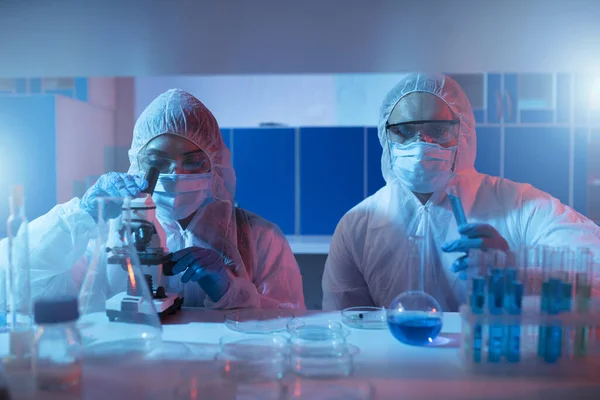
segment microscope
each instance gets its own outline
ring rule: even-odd
[[[182,307],[183,301],[182,293],[168,293],[163,285],[164,276],[173,274],[163,270],[163,264],[167,264],[170,254],[166,254],[166,234],[156,218],[156,205],[152,199],[152,195],[158,179],[159,171],[156,167],[150,167],[145,176],[148,186],[139,197],[132,199],[130,203],[130,215],[131,235],[143,272],[146,284],[152,297],[154,306],[160,317],[176,313]],[[119,293],[108,300],[106,304],[107,315],[111,321],[119,320],[124,321],[132,320],[142,316],[139,310],[144,299],[136,286],[139,282],[132,281],[128,273],[127,284],[127,291]],[[106,249],[112,253],[108,260],[108,264],[119,264],[127,273],[129,260],[118,248]],[[118,234],[122,237],[125,233],[126,228],[121,222]]]

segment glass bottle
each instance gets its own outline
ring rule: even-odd
[[[36,301],[34,313],[37,330],[34,337],[34,349],[33,366],[36,385],[39,390],[60,391],[73,388],[80,388],[82,369],[82,346],[80,334],[76,324],[79,317],[77,298],[68,296],[42,299]]]
[[[22,368],[29,368],[31,359],[32,320],[31,313],[30,273],[28,223],[25,213],[24,203],[25,202],[23,185],[14,185],[9,199],[10,215],[7,221],[7,251],[8,255],[6,277],[6,290],[8,318],[7,325],[9,332],[9,356],[4,360],[7,368],[17,367]]]

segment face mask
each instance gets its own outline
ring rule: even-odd
[[[392,142],[391,147],[392,171],[400,182],[410,190],[417,193],[433,193],[445,186],[453,175],[452,167],[456,146],[448,148],[444,148],[439,145],[421,142],[414,142],[405,146],[398,143]]]
[[[157,206],[157,212],[165,218],[176,220],[184,219],[199,209],[206,199],[211,196],[212,188],[212,173],[204,174],[160,174],[153,195],[153,199]]]

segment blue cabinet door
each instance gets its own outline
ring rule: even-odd
[[[234,130],[225,128],[220,128],[220,130],[225,146],[230,150],[232,158],[233,158],[233,156],[231,144],[231,138]]]
[[[506,127],[505,132],[505,155],[504,163],[505,177],[511,180],[530,184],[537,188],[550,194],[565,204],[569,202],[569,172],[570,132],[569,128],[547,127]]]
[[[364,198],[364,177],[365,173],[364,154],[364,128],[330,127],[332,128],[300,128],[300,230],[302,235],[332,235],[339,221],[344,214]]]
[[[236,201],[240,207],[256,213],[279,226],[285,234],[295,234],[295,129],[289,128],[250,128],[250,129],[233,129],[233,163],[236,173],[237,180]]]
[[[477,127],[476,133],[477,137],[477,153],[475,163],[475,168],[478,172],[494,176],[499,176],[500,174],[501,136],[501,131],[500,127],[487,127]]]
[[[377,128],[371,127],[366,129],[367,139],[367,152],[366,150],[367,158],[367,172],[366,176],[367,182],[367,196],[374,194],[376,192],[386,184],[382,174],[381,160],[382,154],[382,147],[379,140]]]

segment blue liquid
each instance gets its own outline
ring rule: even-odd
[[[404,344],[420,346],[430,344],[440,333],[442,326],[442,320],[438,317],[428,317],[409,315],[400,315],[388,318],[388,327],[395,338]]]

